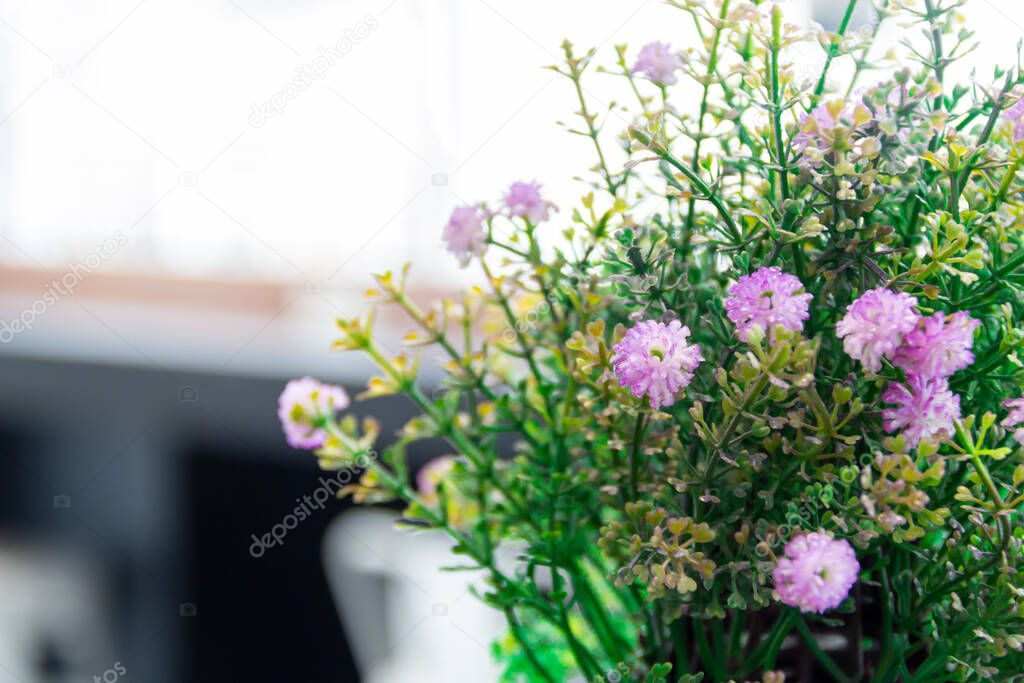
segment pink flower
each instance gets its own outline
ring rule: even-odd
[[[630,388],[634,396],[649,398],[651,407],[655,409],[672,405],[680,391],[692,381],[694,371],[703,359],[699,345],[688,343],[690,329],[675,319],[667,324],[649,320],[640,322],[628,331],[623,339],[613,347],[612,362],[616,376],[622,386]]]
[[[554,205],[542,198],[540,190],[541,186],[538,182],[515,182],[510,187],[504,198],[504,202],[511,217],[525,217],[530,223],[537,224],[548,219],[550,212]]]
[[[1019,142],[1024,140],[1024,99],[1021,99],[1012,106],[1004,111],[1003,116],[1006,121],[1012,126],[1012,137],[1015,142]]]
[[[837,336],[844,339],[844,349],[848,355],[860,361],[868,371],[877,372],[881,369],[882,356],[890,357],[903,341],[903,337],[915,327],[920,317],[915,309],[917,299],[905,293],[897,293],[881,287],[864,293],[848,307],[846,314],[836,327]]]
[[[847,540],[834,539],[824,532],[812,532],[794,537],[784,548],[785,556],[779,559],[772,574],[776,590],[782,603],[798,608],[803,612],[823,613],[840,605],[857,581],[860,568],[854,550]]]
[[[449,220],[442,233],[442,238],[447,244],[447,249],[456,256],[463,267],[468,264],[472,257],[482,255],[486,247],[487,232],[484,226],[485,214],[480,206],[462,206],[454,209]]]
[[[1024,445],[1024,397],[1014,399],[1008,399],[1004,404],[1010,411],[1000,424],[1009,429],[1014,428],[1013,435],[1013,439],[1019,444]]]
[[[838,124],[852,126],[853,105],[844,102],[836,117],[832,113],[838,106],[836,102],[821,104],[809,112],[801,115],[799,121],[799,132],[792,138],[792,146],[801,155],[797,164],[806,169],[816,168],[821,165],[820,155],[831,153],[834,140],[833,130]]]
[[[446,474],[452,470],[455,464],[455,459],[451,456],[442,456],[429,461],[421,467],[416,476],[417,489],[422,496],[428,500],[436,499],[438,486]]]
[[[906,371],[908,375],[917,375],[927,378],[947,377],[971,364],[974,360],[973,348],[973,332],[981,324],[964,312],[958,312],[948,316],[940,312],[920,319],[914,329],[905,335],[903,343],[895,352],[892,358],[894,364]]]
[[[895,408],[887,408],[882,411],[883,423],[886,430],[892,432],[901,430],[908,446],[912,448],[925,439],[945,439],[955,431],[955,420],[960,418],[960,397],[951,392],[945,377],[928,378],[910,375],[906,385],[892,382],[882,397],[885,402],[895,404]]]
[[[748,341],[748,332],[756,325],[769,335],[776,325],[798,332],[802,330],[804,321],[809,317],[809,304],[813,297],[808,293],[802,293],[803,285],[795,276],[783,272],[777,267],[763,268],[742,277],[728,289],[729,296],[725,301],[726,316],[736,325],[739,338],[743,341]]]
[[[641,72],[654,82],[666,85],[672,85],[678,82],[674,72],[683,68],[684,63],[679,54],[672,51],[669,44],[658,42],[653,42],[644,46],[640,51],[636,62],[631,71],[633,73]]]
[[[279,397],[278,415],[288,442],[292,447],[307,450],[321,447],[327,441],[327,434],[322,428],[325,421],[333,417],[334,413],[346,409],[350,403],[348,395],[343,388],[322,383],[309,377],[289,381]]]

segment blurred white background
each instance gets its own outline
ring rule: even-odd
[[[612,64],[614,44],[630,43],[632,57],[641,44],[659,38],[684,48],[694,38],[686,15],[655,0],[564,0],[560,2],[481,0],[91,0],[0,0],[0,58],[10,65],[0,91],[0,264],[10,271],[0,285],[3,319],[30,308],[51,280],[98,251],[77,306],[61,301],[33,319],[34,332],[13,340],[12,351],[216,368],[228,363],[242,372],[263,372],[274,357],[288,369],[309,366],[309,354],[320,356],[330,340],[330,318],[360,311],[357,294],[375,272],[416,259],[419,281],[441,289],[466,280],[440,245],[440,230],[453,206],[462,201],[495,200],[513,179],[538,179],[558,205],[570,207],[581,188],[572,178],[592,163],[588,139],[567,135],[554,120],[569,120],[576,106],[570,84],[542,67],[560,60],[560,40],[568,35],[580,48],[599,47],[599,63]],[[1024,14],[1018,0],[972,0],[967,11],[985,39],[970,64],[1013,63]],[[622,83],[610,75],[592,74],[586,85],[595,110],[613,101]],[[785,1],[789,21],[809,26],[813,0]],[[812,13],[827,24],[837,22],[845,1],[820,0]],[[104,302],[81,310],[92,291]],[[901,38],[895,26],[882,43]]]
[[[58,266],[81,257],[118,230],[130,232],[131,242],[110,259],[109,270],[165,272],[181,277],[203,276],[365,282],[367,272],[418,256],[439,257],[439,226],[458,199],[494,198],[511,180],[537,178],[564,204],[576,194],[570,178],[591,162],[587,142],[564,135],[553,120],[568,117],[575,106],[568,85],[541,67],[560,59],[559,43],[567,34],[578,46],[599,46],[610,63],[613,44],[665,39],[682,48],[692,37],[685,15],[653,0],[569,0],[557,3],[487,0],[303,0],[297,3],[266,0],[3,0],[0,4],[0,50],[9,67],[0,92],[0,219],[7,242],[0,253],[7,263]],[[973,0],[966,11],[984,39],[974,63],[1014,62],[1014,40],[1023,33],[1024,11],[1015,0]],[[611,75],[589,79],[591,95],[607,103]],[[791,20],[805,23],[809,0],[785,2]],[[820,17],[834,20],[846,3],[842,0],[821,0]],[[451,258],[429,262],[447,275],[455,268]],[[252,113],[267,102],[274,106],[272,117]],[[301,92],[289,84],[297,77],[310,82]]]
[[[18,67],[2,91],[5,236],[34,259],[56,267],[83,254],[118,230],[131,231],[131,242],[110,261],[110,270],[165,271],[181,277],[202,276],[366,282],[367,272],[423,255],[445,276],[456,270],[450,258],[437,259],[441,224],[458,199],[495,197],[511,180],[536,178],[561,199],[572,197],[571,176],[590,163],[586,141],[565,136],[552,121],[569,115],[574,105],[570,88],[541,66],[558,61],[560,39],[568,32],[580,46],[602,45],[610,56],[613,42],[651,40],[666,24],[688,34],[680,14],[655,2],[451,2],[412,0],[271,2],[267,0],[137,0],[77,3],[7,1],[0,3],[5,57]],[[323,74],[302,91],[288,89],[301,70]],[[29,257],[6,244],[5,259],[24,263]],[[254,108],[273,102],[273,116],[253,115]],[[343,40],[348,52],[328,49]]]

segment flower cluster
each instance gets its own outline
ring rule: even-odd
[[[800,332],[809,315],[809,303],[814,298],[811,294],[803,292],[803,285],[798,278],[775,267],[767,267],[743,276],[728,289],[729,296],[725,301],[725,308],[728,318],[736,325],[738,337],[743,341],[747,341],[751,330],[756,327],[764,333],[773,334],[774,327],[779,326],[792,331]]]
[[[844,212],[857,213],[872,206],[879,192],[903,191],[903,180],[912,181],[916,172],[915,165],[920,156],[928,153],[932,131],[937,132],[942,114],[929,113],[928,98],[934,97],[940,86],[928,79],[916,84],[907,71],[900,71],[893,78],[862,89],[842,99],[827,98],[808,111],[799,115],[796,132],[791,141],[797,167],[802,171],[797,181],[820,186],[824,183],[833,183],[833,207],[844,206]],[[896,186],[881,187],[882,177],[901,178]]]
[[[940,311],[928,317],[917,312],[917,300],[905,293],[897,293],[884,288],[878,288],[864,293],[852,303],[836,327],[837,335],[843,339],[846,353],[862,363],[867,371],[879,372],[884,357],[907,374],[906,384],[893,382],[882,396],[883,400],[896,406],[883,410],[884,426],[890,432],[901,431],[912,447],[924,439],[944,438],[952,434],[955,421],[960,418],[960,399],[949,390],[948,377],[973,363],[973,333],[980,323],[961,311],[948,316]]]
[[[1024,256],[1024,104],[1017,101],[1024,78],[1020,67],[1001,72],[998,86],[955,84],[950,63],[967,50],[955,0],[886,3],[879,22],[913,26],[901,69],[864,89],[834,88],[828,70],[843,61],[856,84],[875,71],[869,36],[822,34],[822,60],[807,59],[806,32],[783,21],[787,3],[671,0],[702,37],[679,50],[663,42],[616,47],[613,64],[564,42],[564,60],[551,68],[564,79],[576,110],[562,121],[580,144],[594,147],[594,164],[577,178],[587,190],[561,214],[538,182],[516,182],[493,199],[456,208],[440,234],[461,265],[480,267],[479,283],[427,307],[408,268],[375,276],[370,314],[337,320],[337,349],[365,352],[377,369],[361,399],[401,393],[418,412],[367,463],[359,483],[342,491],[359,502],[403,502],[398,524],[449,535],[460,567],[487,574],[477,589],[508,620],[509,634],[499,649],[507,680],[601,680],[625,663],[635,681],[779,679],[772,663],[806,662],[800,680],[1015,680],[1024,668],[1024,539],[1016,529],[1024,520]],[[305,378],[285,387],[279,413],[289,444],[314,450],[322,467],[337,467],[376,447],[380,428],[337,413],[349,403],[343,390]],[[378,343],[373,327],[387,305],[409,320],[401,354]],[[426,440],[451,454],[415,469]],[[599,104],[591,97],[602,79],[621,92]],[[842,633],[848,653],[822,647],[830,632]],[[420,374],[420,365],[441,356],[440,368]]]
[[[466,267],[473,257],[479,257],[483,255],[489,242],[489,223],[497,214],[488,211],[483,204],[455,207],[442,233],[442,238],[449,252],[456,256],[461,266]],[[521,218],[532,224],[537,224],[549,219],[551,212],[556,209],[555,205],[542,196],[540,183],[534,182],[517,182],[511,185],[503,198],[504,215],[510,218]]]
[[[842,150],[849,141],[848,137],[853,134],[856,124],[854,106],[843,100],[834,100],[820,105],[809,112],[801,115],[799,123],[799,131],[792,139],[793,149],[800,154],[799,162],[802,167],[812,169],[820,167],[826,156],[834,153],[837,149]],[[860,117],[862,124],[865,119],[870,119],[870,115]]]

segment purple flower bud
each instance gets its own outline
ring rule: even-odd
[[[311,450],[322,446],[327,441],[327,435],[320,425],[323,419],[333,417],[334,413],[346,409],[351,401],[343,388],[322,383],[309,377],[289,381],[280,396],[278,414],[288,443],[294,448]]]
[[[504,198],[504,203],[511,217],[523,217],[531,223],[536,224],[548,219],[550,212],[554,205],[542,198],[540,190],[541,186],[538,182],[515,182],[510,187]]]
[[[633,73],[639,72],[644,74],[651,80],[662,85],[672,85],[678,82],[674,72],[683,67],[683,61],[679,54],[672,51],[669,44],[658,42],[653,42],[644,46],[640,51],[636,62],[631,71]]]
[[[454,209],[449,220],[442,233],[442,239],[446,242],[448,250],[456,256],[463,267],[468,264],[472,257],[482,255],[486,247],[487,232],[484,226],[485,215],[480,206],[464,206]]]

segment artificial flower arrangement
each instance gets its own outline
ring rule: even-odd
[[[288,385],[279,413],[293,446],[313,450],[325,468],[370,462],[358,483],[343,492],[361,502],[404,501],[403,524],[449,534],[460,566],[487,573],[476,592],[508,619],[508,637],[493,646],[511,680],[1024,681],[1024,528],[1024,411],[1022,359],[1024,308],[1024,104],[1021,69],[996,70],[994,86],[950,84],[947,69],[973,40],[958,13],[964,0],[886,1],[876,5],[878,21],[864,31],[849,30],[856,0],[849,0],[839,32],[807,35],[783,22],[777,4],[736,0],[669,0],[695,28],[700,41],[683,50],[652,42],[630,60],[625,45],[607,69],[566,42],[560,72],[579,96],[574,128],[597,152],[580,205],[559,212],[536,183],[514,183],[499,203],[456,207],[441,236],[458,261],[482,269],[482,283],[456,299],[425,306],[406,288],[406,271],[379,275],[370,299],[402,310],[410,318],[409,354],[391,355],[373,338],[373,317],[338,320],[338,349],[362,351],[381,369],[363,397],[404,393],[421,412],[377,455],[378,425],[338,415],[350,402],[343,390],[307,378]],[[884,72],[870,55],[874,36],[889,21],[912,36]],[[438,437],[450,443],[452,455],[410,473],[405,450],[418,440]],[[595,71],[622,84],[633,104],[597,107],[584,79]],[[445,358],[443,385],[429,392],[418,380],[419,348]],[[803,75],[794,61],[809,49],[822,49],[823,66]],[[853,76],[834,86],[828,74],[843,59]]]

